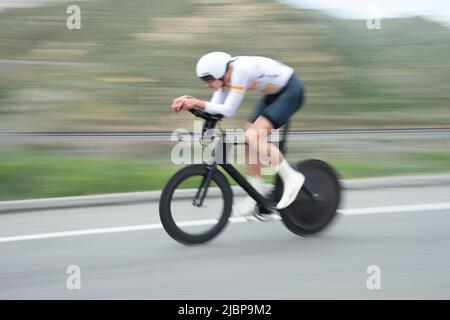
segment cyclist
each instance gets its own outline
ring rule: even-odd
[[[295,199],[305,180],[304,176],[290,166],[276,145],[268,141],[268,136],[272,130],[277,129],[284,125],[293,114],[300,109],[303,99],[303,83],[296,75],[291,67],[269,58],[256,56],[239,56],[233,57],[225,52],[211,52],[201,57],[198,61],[196,68],[197,75],[203,82],[207,86],[215,91],[210,101],[204,101],[188,95],[181,96],[173,100],[172,109],[174,113],[193,108],[198,108],[210,114],[221,114],[227,117],[232,117],[241,103],[247,91],[255,90],[263,93],[263,97],[256,107],[246,126],[245,138],[246,144],[246,165],[248,180],[258,192],[264,193],[263,179],[261,177],[261,162],[251,163],[249,153],[270,157],[270,165],[282,179],[284,188],[283,195],[275,208],[281,209],[290,205]],[[252,214],[256,206],[256,202],[248,195],[245,199],[233,206],[233,213],[237,216],[246,216]]]

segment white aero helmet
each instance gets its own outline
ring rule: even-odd
[[[215,79],[221,79],[225,74],[227,68],[227,64],[232,60],[232,56],[224,52],[212,52],[204,55],[198,60],[196,68],[197,77],[201,78],[211,76]]]

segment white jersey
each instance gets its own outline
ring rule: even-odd
[[[287,83],[294,72],[292,68],[270,58],[254,56],[240,56],[232,58],[236,59],[230,63],[232,71],[230,84],[215,92],[212,97],[211,101],[206,102],[205,111],[211,114],[221,114],[227,117],[232,117],[243,100],[245,93],[249,90],[253,90],[261,92],[265,95],[278,93]]]

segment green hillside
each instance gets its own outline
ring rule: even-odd
[[[227,51],[234,55],[261,55],[273,57],[292,66],[306,83],[306,106],[294,119],[293,128],[302,130],[366,128],[436,127],[450,126],[450,32],[442,26],[419,18],[382,20],[382,30],[368,30],[365,21],[335,20],[316,11],[292,9],[274,1],[244,0],[93,0],[77,2],[81,9],[81,31],[71,31],[66,28],[66,9],[69,3],[0,11],[0,131],[169,131],[178,128],[194,129],[190,113],[172,114],[169,108],[174,97],[187,93],[207,100],[212,93],[195,78],[195,64],[199,56],[209,51]],[[173,142],[111,141],[82,141],[0,143],[0,200],[5,200],[161,189],[170,176],[180,167],[169,160]],[[343,178],[446,172],[450,172],[448,140],[444,137],[338,137],[315,138],[289,142],[288,160],[292,162],[309,157],[317,157],[335,166]],[[234,118],[223,122],[222,128],[241,127],[260,96],[249,94]]]
[[[80,1],[82,30],[72,31],[66,29],[66,4],[55,4],[37,8],[8,10],[0,13],[0,59],[17,59],[80,62],[76,64],[45,65],[0,63],[0,131],[113,131],[168,130],[189,126],[192,118],[189,114],[171,114],[168,109],[174,96],[190,94],[207,99],[211,93],[194,77],[194,66],[198,57],[207,51],[222,50],[237,55],[264,55],[278,59],[294,67],[307,84],[307,101],[304,110],[295,117],[294,129],[311,129],[383,127],[421,127],[446,126],[450,121],[450,40],[450,32],[439,25],[419,18],[382,20],[382,30],[368,30],[364,21],[346,21],[334,19],[315,11],[293,9],[272,1],[142,0]],[[250,94],[234,118],[225,122],[225,127],[241,127],[259,96]]]

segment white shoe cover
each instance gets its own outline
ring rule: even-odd
[[[284,189],[282,197],[278,204],[277,203],[276,209],[283,209],[287,207],[296,199],[299,192],[306,178],[301,173],[297,171],[291,175],[286,181],[283,181],[284,185]]]

